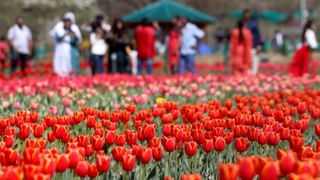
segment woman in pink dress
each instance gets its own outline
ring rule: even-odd
[[[231,69],[234,74],[248,74],[251,67],[251,62],[252,36],[250,30],[244,27],[244,25],[243,21],[239,21],[234,29],[232,29],[231,36],[230,48],[231,56],[230,54],[231,64]]]

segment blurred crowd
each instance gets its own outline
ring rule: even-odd
[[[107,73],[146,74],[152,74],[154,61],[161,36],[164,34],[164,40],[165,47],[163,51],[165,55],[165,66],[171,74],[196,73],[196,58],[201,40],[205,37],[205,32],[195,24],[191,22],[185,17],[176,16],[172,20],[169,31],[164,32],[158,23],[152,21],[146,17],[134,28],[134,33],[130,35],[126,24],[120,19],[115,19],[112,25],[107,23],[102,15],[97,15],[94,20],[89,23],[78,26],[76,22],[76,16],[71,12],[67,12],[63,17],[60,22],[56,23],[49,33],[54,43],[53,64],[53,70],[56,75],[61,76],[68,76],[80,74],[80,48],[87,42],[88,51],[85,54],[89,60],[92,75]],[[260,60],[258,55],[262,50],[266,43],[261,37],[258,23],[256,19],[252,17],[249,9],[243,10],[243,17],[230,31],[226,30],[216,35],[224,55],[224,62],[226,73],[239,74],[249,74],[256,75],[259,71],[259,64]],[[15,24],[10,28],[6,36],[1,37],[0,42],[0,68],[3,73],[6,58],[10,60],[10,70],[12,74],[19,66],[21,71],[25,76],[28,62],[34,54],[32,33],[24,21],[23,17],[19,16],[16,20]],[[302,45],[298,48],[290,65],[289,69],[290,73],[297,76],[301,76],[306,73],[310,73],[310,69],[312,62],[312,52],[318,45],[313,25],[313,21],[309,18],[306,22],[301,35],[301,39]],[[285,42],[283,34],[279,31],[276,31],[274,37],[274,46],[277,51],[283,51]],[[88,41],[84,40],[82,36],[83,31],[89,33]]]

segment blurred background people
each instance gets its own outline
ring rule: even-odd
[[[109,45],[108,69],[109,74],[110,73],[128,73],[132,70],[130,70],[130,65],[127,48],[128,48],[128,44],[127,33],[124,23],[121,19],[115,19],[113,25],[112,24],[111,34],[107,41]]]
[[[249,30],[244,26],[244,22],[242,21],[238,21],[237,25],[234,29],[233,27],[231,34],[230,49],[231,69],[233,74],[249,74],[249,71],[251,67],[251,63],[252,55],[251,57],[252,43],[252,36],[250,30]]]
[[[276,30],[274,36],[273,43],[275,52],[277,52],[282,53],[284,44],[284,37],[283,33],[279,30]]]
[[[96,27],[94,32],[90,34],[91,53],[90,56],[90,64],[92,75],[104,73],[104,58],[106,54],[108,48],[107,44],[105,40],[105,31],[100,27]]]
[[[181,25],[180,24],[181,20],[180,17],[175,17],[172,22],[172,28],[169,33],[168,35],[167,44],[167,56],[169,64],[169,67],[171,74],[175,74],[178,72],[178,68],[180,57],[181,39],[181,33],[180,29]]]
[[[94,20],[92,22],[86,23],[81,25],[81,29],[84,31],[89,32],[97,32],[95,31],[98,27],[100,28],[106,32],[109,32],[111,30],[111,26],[106,22],[103,15],[99,14],[97,15],[96,15]]]
[[[251,73],[255,75],[256,74],[258,73],[259,67],[259,60],[258,53],[260,50],[261,40],[261,36],[259,26],[257,21],[256,18],[251,15],[251,11],[249,9],[245,9],[243,12],[243,21],[246,27],[251,31],[252,37],[252,58],[252,66]]]
[[[11,72],[14,72],[19,64],[20,64],[21,71],[24,76],[27,65],[27,61],[32,52],[32,34],[29,28],[25,24],[24,20],[22,16],[18,16],[16,19],[16,24],[14,25],[9,29],[7,37],[9,41],[11,49]]]
[[[230,54],[229,56],[230,44],[230,40],[231,36],[230,31],[227,27],[224,32],[223,41],[223,48],[222,52],[223,56],[224,69],[224,73],[227,74],[228,74],[230,70],[229,64]]]
[[[1,36],[0,39],[0,72],[3,73],[4,73],[6,59],[7,59],[9,51],[9,46],[6,40],[5,36]]]
[[[302,76],[309,73],[315,74],[315,70],[316,66],[314,64],[313,66],[312,55],[312,51],[316,50],[317,47],[318,49],[318,42],[316,36],[316,34],[314,28],[314,23],[312,19],[308,19],[305,24],[302,31],[301,38],[302,46],[298,49],[294,55],[290,65],[289,68],[289,72],[294,76]]]
[[[197,73],[196,72],[195,65],[195,56],[197,52],[199,42],[205,35],[204,31],[202,30],[194,24],[188,21],[187,17],[182,17],[181,20],[182,25],[181,34],[181,49],[180,54],[179,69],[179,73],[183,74],[184,73],[189,72],[193,74]]]
[[[55,44],[54,61],[53,60],[54,71],[57,75],[62,76],[68,76],[72,73],[79,74],[80,69],[79,65],[80,61],[79,52],[79,43],[82,39],[79,27],[75,23],[75,17],[73,13],[67,12],[64,16],[62,21],[57,23],[51,31],[50,33],[54,40]]]
[[[146,18],[144,18],[141,23],[142,24],[138,26],[135,31],[135,36],[136,46],[138,54],[138,74],[142,74],[143,69],[146,65],[146,70],[147,74],[152,74],[153,68],[153,59],[155,55],[155,50],[156,34],[156,30],[150,20]]]

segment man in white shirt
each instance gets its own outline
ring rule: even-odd
[[[183,17],[181,20],[182,26],[181,35],[182,33],[181,42],[181,52],[179,66],[179,72],[182,74],[188,72],[195,74],[196,70],[195,69],[195,56],[197,52],[197,48],[199,40],[203,38],[205,34],[204,31],[199,28],[194,24],[190,22],[188,22],[187,18]]]
[[[20,64],[21,70],[24,75],[27,64],[27,61],[32,52],[32,35],[30,30],[24,23],[24,19],[20,16],[19,15],[16,19],[16,24],[11,27],[8,32],[7,36],[10,43],[10,45],[13,51],[11,65],[11,72],[14,72],[16,69],[19,62]]]

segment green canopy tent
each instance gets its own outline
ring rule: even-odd
[[[204,24],[211,23],[216,21],[216,18],[212,16],[192,8],[185,5],[179,3],[173,0],[159,0],[159,1],[144,7],[127,15],[122,18],[125,22],[130,23],[139,23],[142,19],[146,17],[153,21],[157,21],[161,23],[171,22],[172,19],[177,16],[181,16],[186,17],[191,21],[197,23]]]
[[[314,11],[314,10],[310,12],[309,17],[310,17],[314,19],[320,19],[320,13],[316,11]],[[294,18],[292,19],[299,20],[302,18],[302,14],[300,10],[296,11],[295,11],[292,16]]]
[[[270,10],[266,10],[266,11],[259,12],[255,11],[251,12],[253,17],[257,18],[258,19],[265,20],[274,23],[279,24],[277,23],[282,23],[288,19],[289,15],[286,13],[279,12]],[[243,11],[241,10],[235,10],[230,12],[229,11],[228,16],[234,17],[232,18],[242,19],[243,15]]]

